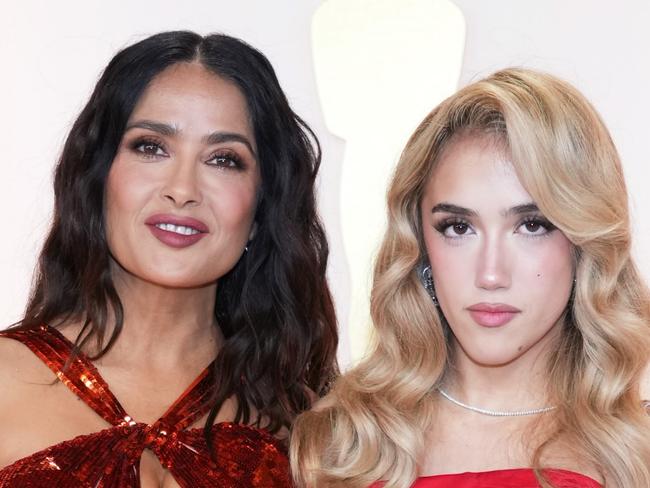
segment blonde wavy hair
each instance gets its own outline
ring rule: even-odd
[[[573,299],[569,302],[558,345],[548,362],[549,396],[556,404],[554,429],[537,445],[531,462],[542,485],[549,486],[541,470],[542,453],[554,441],[561,438],[574,448],[580,459],[600,469],[609,487],[650,487],[650,425],[640,399],[639,386],[650,351],[650,295],[630,256],[631,240],[627,196],[620,160],[611,139],[597,112],[574,87],[550,75],[526,69],[505,69],[464,88],[435,108],[413,133],[399,161],[388,194],[388,227],[376,262],[371,300],[374,340],[370,352],[362,362],[339,379],[328,396],[296,420],[291,437],[291,463],[298,486],[364,488],[379,480],[386,480],[386,488],[408,488],[415,480],[425,447],[424,435],[434,418],[434,393],[448,366],[449,354],[443,322],[419,280],[417,269],[424,255],[419,209],[423,191],[442,151],[452,136],[468,130],[497,134],[505,144],[520,180],[545,216],[574,243],[577,281]]]

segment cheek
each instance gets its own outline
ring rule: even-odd
[[[230,183],[222,181],[212,185],[208,190],[210,197],[210,205],[223,230],[228,230],[238,237],[243,232],[247,233],[249,230],[254,218],[257,200],[257,186],[248,181],[230,182]]]
[[[147,197],[151,192],[151,179],[142,177],[140,173],[129,170],[128,165],[122,163],[120,160],[116,159],[111,168],[108,175],[106,185],[105,205],[106,225],[109,241],[112,233],[120,227],[128,224],[128,220],[130,216],[137,215],[137,210],[143,208],[143,202],[147,201]]]
[[[522,289],[527,290],[527,300],[545,304],[548,309],[565,307],[571,289],[574,271],[572,255],[572,246],[566,237],[558,231],[545,242],[541,242],[536,249],[531,249],[518,260],[521,264],[514,278],[513,282],[519,283]]]

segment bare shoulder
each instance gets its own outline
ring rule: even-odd
[[[0,469],[21,458],[79,434],[91,431],[84,425],[79,428],[79,422],[75,422],[87,408],[73,396],[69,394],[65,386],[39,357],[20,341],[10,338],[0,336],[0,433]]]
[[[581,474],[590,478],[605,486],[611,486],[607,482],[606,475],[599,467],[591,462],[584,459],[584,454],[577,451],[574,444],[570,444],[565,438],[561,438],[550,443],[544,451],[542,455],[542,464],[557,469],[561,469]]]
[[[0,337],[0,417],[2,409],[9,404],[13,406],[21,394],[22,386],[29,384],[49,384],[57,378],[48,368],[32,351],[19,341],[10,338]]]

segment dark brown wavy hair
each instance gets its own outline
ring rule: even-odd
[[[123,49],[110,61],[67,138],[54,177],[55,208],[52,225],[41,253],[31,294],[20,328],[33,328],[45,323],[56,326],[73,319],[84,323],[75,343],[78,350],[91,339],[101,346],[95,359],[110,350],[123,327],[123,308],[110,274],[110,254],[105,235],[104,200],[107,176],[129,118],[142,93],[156,75],[175,63],[198,62],[215,74],[236,84],[245,97],[257,145],[262,184],[256,215],[257,230],[254,241],[235,267],[219,280],[215,314],[225,342],[215,361],[216,393],[205,431],[209,441],[212,423],[225,400],[234,395],[239,402],[235,422],[260,424],[262,417],[272,433],[290,425],[297,414],[310,406],[312,394],[323,395],[336,372],[337,330],[333,304],[326,280],[328,245],[316,209],[314,186],[320,163],[320,146],[312,130],[292,111],[268,60],[257,50],[238,39],[217,33],[203,37],[194,32],[181,31],[159,33]]]

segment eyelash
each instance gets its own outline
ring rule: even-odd
[[[465,237],[465,233],[457,234],[453,236],[447,235],[446,232],[448,229],[454,226],[465,226],[465,228],[469,229],[470,225],[466,220],[460,218],[454,217],[450,217],[452,218],[447,218],[440,221],[435,224],[434,227],[443,237],[452,239]]]
[[[445,239],[459,239],[467,237],[466,231],[460,234],[448,235],[446,233],[448,229],[454,226],[464,226],[465,229],[470,229],[471,225],[467,220],[456,217],[453,217],[444,219],[434,225],[434,227]],[[523,235],[527,237],[534,238],[544,237],[557,228],[546,219],[540,216],[527,216],[516,225],[516,229],[529,224],[534,224],[544,229],[543,234],[524,233]]]
[[[154,159],[168,155],[163,143],[157,139],[151,138],[140,138],[132,142],[129,147],[134,152],[146,159]],[[244,165],[242,159],[235,151],[221,149],[215,152],[204,162],[210,166],[229,169],[244,170]],[[156,150],[153,152],[144,151],[144,146],[153,146]],[[211,163],[215,160],[220,160],[224,163]],[[157,152],[162,150],[162,155]]]
[[[162,142],[156,139],[152,138],[140,138],[133,141],[129,146],[132,151],[147,159],[153,159],[160,156],[167,155],[167,153]],[[156,149],[154,153],[148,152],[143,149],[144,146],[155,146]],[[164,154],[157,154],[158,150],[162,150]]]
[[[243,162],[240,156],[236,153],[232,151],[228,150],[219,150],[212,155],[206,162],[208,164],[214,166],[238,170],[243,170],[244,166]],[[227,162],[227,164],[222,164],[208,163],[208,161],[213,161],[215,160],[223,160]]]
[[[551,222],[544,218],[540,216],[527,216],[519,223],[518,228],[524,225],[530,224],[534,224],[544,229],[544,233],[540,234],[528,234],[529,237],[542,237],[546,236],[556,228]]]

